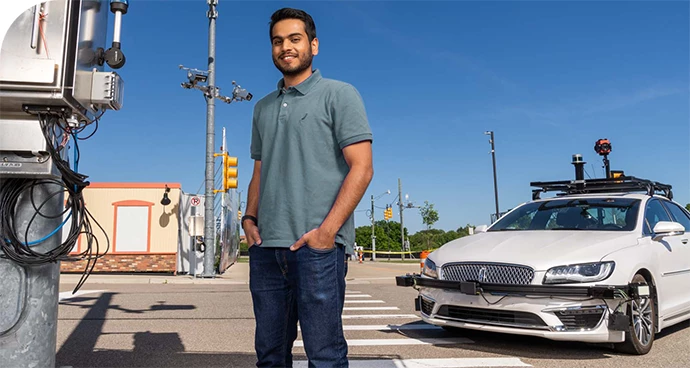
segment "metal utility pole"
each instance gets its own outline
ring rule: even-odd
[[[197,89],[203,92],[207,106],[205,178],[205,197],[204,244],[205,244],[203,277],[211,277],[215,276],[214,268],[215,258],[214,189],[214,167],[215,159],[214,150],[215,144],[214,140],[215,128],[215,98],[229,104],[234,101],[252,100],[252,95],[233,81],[234,88],[230,97],[220,95],[220,88],[215,85],[215,71],[216,21],[218,14],[216,7],[219,0],[207,0],[209,7],[207,14],[209,21],[209,37],[208,71],[184,67],[182,64],[178,68],[187,70],[188,82],[180,84],[185,89]]]
[[[402,179],[398,178],[398,187],[399,191],[398,195],[399,201],[399,212],[400,216],[401,232],[401,249],[403,253],[404,251],[404,246],[405,242],[404,235],[404,225],[403,216],[404,204],[403,205],[402,191],[401,180]],[[401,254],[401,259],[405,259],[404,253]]]
[[[376,244],[375,243],[376,239],[375,232],[375,219],[374,215],[375,211],[374,202],[374,196],[372,193],[371,198],[371,229],[372,251],[372,256],[370,260],[375,261]]]
[[[206,128],[206,157],[205,180],[205,228],[204,241],[206,245],[204,255],[204,268],[202,276],[207,277],[213,277],[215,274],[214,270],[215,252],[214,197],[214,166],[215,160],[214,156],[215,112],[215,45],[216,41],[215,37],[217,12],[216,7],[218,0],[207,0],[209,7],[207,14],[209,21],[209,29],[208,40],[209,44],[208,67],[208,88],[210,93],[206,94],[207,111]]]
[[[498,201],[497,178],[496,167],[495,150],[494,131],[488,131],[483,134],[490,135],[491,152],[492,156],[493,168],[494,192],[495,196],[495,208],[496,220],[498,220],[500,212],[499,207]]]

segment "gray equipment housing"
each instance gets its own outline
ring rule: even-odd
[[[103,58],[106,42],[109,6],[107,0],[51,0],[27,9],[12,24],[4,38],[0,52],[0,154],[0,177],[49,177],[55,175],[52,161],[46,154],[46,146],[35,111],[49,111],[68,116],[67,120],[73,128],[92,122],[108,109],[119,110],[122,106],[124,82],[116,72],[105,71]]]

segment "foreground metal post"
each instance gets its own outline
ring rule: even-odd
[[[60,262],[35,266],[23,266],[6,259],[0,259],[0,325],[0,367],[54,367],[56,348],[60,266]],[[35,215],[26,242],[38,240],[61,224],[63,217],[49,218]],[[23,234],[29,222],[36,212],[29,196],[30,191],[26,191],[20,198],[17,208],[15,222],[18,226],[17,234]],[[42,203],[62,188],[55,184],[40,184],[34,188],[34,203]],[[46,205],[41,209],[41,213],[48,215],[61,213],[63,209],[63,193],[52,197]],[[62,242],[61,230],[35,247],[37,251],[46,252],[59,246]],[[5,183],[0,179],[0,187]]]

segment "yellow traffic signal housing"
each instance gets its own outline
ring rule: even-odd
[[[226,191],[230,189],[238,188],[238,182],[237,178],[238,174],[238,170],[236,166],[238,165],[238,158],[230,156],[226,153],[223,158],[223,190]]]
[[[242,215],[242,211],[240,210],[238,210],[237,217],[238,220],[241,220]]]
[[[392,208],[393,207],[388,206],[384,211],[384,219],[387,220],[391,219],[393,217]]]

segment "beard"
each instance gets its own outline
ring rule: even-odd
[[[284,66],[280,64],[281,62],[279,58],[273,57],[273,62],[276,67],[283,75],[288,76],[292,76],[297,75],[303,72],[311,67],[313,58],[313,55],[309,49],[306,54],[302,54],[298,53],[296,59],[300,62],[296,65],[290,66]]]

